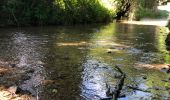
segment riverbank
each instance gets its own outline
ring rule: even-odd
[[[167,26],[168,23],[168,19],[154,19],[144,18],[146,19],[142,19],[139,21],[121,21],[121,23],[130,24],[143,25],[148,25],[161,26]]]

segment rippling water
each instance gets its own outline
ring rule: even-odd
[[[108,86],[114,91],[116,83],[119,79],[120,73],[115,69],[115,65],[119,66],[127,76],[122,92],[127,96],[119,99],[122,100],[141,100],[145,99],[149,100],[155,98],[168,100],[170,97],[170,75],[157,69],[147,68],[140,67],[147,65],[161,65],[170,64],[170,52],[166,50],[165,39],[167,35],[166,28],[153,26],[132,25],[126,24],[113,23],[106,25],[86,25],[76,26],[54,27],[27,27],[19,29],[17,28],[0,28],[0,61],[4,61],[16,63],[17,66],[21,68],[34,68],[35,72],[31,75],[32,77],[20,85],[26,90],[31,91],[32,94],[38,95],[41,100],[85,100],[98,100],[107,98],[106,92],[108,91]],[[144,90],[149,89],[151,92],[134,91],[127,88],[128,85],[132,85]],[[50,80],[55,81],[55,83],[44,85],[41,84],[43,80]],[[0,82],[2,86],[4,82]],[[168,81],[161,81],[166,80]]]

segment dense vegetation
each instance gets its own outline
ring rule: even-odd
[[[156,0],[151,0],[153,1],[149,2],[146,0],[1,0],[0,5],[0,26],[13,25],[19,25],[23,26],[30,25],[58,25],[69,24],[73,24],[82,23],[80,24],[89,23],[97,23],[110,22],[113,18],[120,19],[125,16],[127,19],[132,18],[130,19],[134,18],[139,19],[145,17],[152,17],[157,16],[159,17],[163,15],[163,17],[167,15],[166,14],[155,10],[154,8],[156,4]],[[155,13],[152,12],[154,11]],[[130,16],[133,15],[135,16]]]
[[[107,22],[111,20],[115,13],[104,6],[102,5],[101,0],[1,0],[0,7],[1,7],[0,10],[1,15],[0,18],[0,24],[3,25],[3,24],[14,25],[18,24],[19,25],[31,25],[50,24],[67,24],[84,23],[88,23]]]

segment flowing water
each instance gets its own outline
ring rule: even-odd
[[[113,23],[106,25],[83,25],[59,27],[36,27],[14,28],[0,28],[0,62],[12,62],[16,64],[18,70],[22,68],[26,69],[33,68],[35,71],[31,74],[31,78],[21,83],[19,86],[35,95],[41,100],[98,100],[108,98],[106,94],[109,86],[113,91],[121,74],[116,70],[115,65],[117,65],[126,75],[125,83],[122,90],[123,97],[119,98],[121,100],[166,100],[170,99],[170,74],[160,70],[160,66],[166,67],[166,65],[170,64],[170,52],[166,50],[165,39],[168,34],[166,27],[150,26]],[[134,90],[127,87],[130,86],[136,86],[139,90]],[[0,85],[3,86],[5,80],[1,79],[0,81]],[[142,91],[142,90],[148,90],[150,92]]]

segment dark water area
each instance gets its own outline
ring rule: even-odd
[[[127,76],[121,93],[126,96],[118,99],[123,100],[170,100],[170,74],[165,72],[154,66],[165,66],[170,64],[170,51],[167,50],[165,40],[168,33],[165,27],[135,25],[112,23],[107,25],[86,25],[76,26],[54,27],[37,27],[13,28],[0,28],[0,62],[10,62],[15,63],[18,68],[28,69],[32,68],[36,71],[31,74],[31,78],[21,83],[20,85],[23,89],[27,90],[36,95],[38,95],[39,100],[98,100],[107,98],[106,93],[109,87],[114,90],[116,83],[119,79],[120,73],[115,69],[115,65],[119,66]],[[147,92],[129,89],[128,86],[134,86],[144,90],[148,90],[151,92]],[[0,82],[0,86],[3,86],[5,80],[1,79]]]

